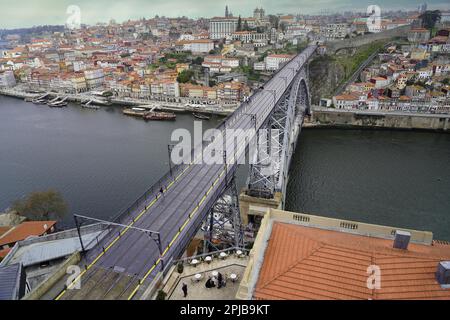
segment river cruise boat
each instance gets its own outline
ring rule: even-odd
[[[144,114],[143,118],[146,120],[153,120],[168,121],[172,121],[176,120],[176,114],[172,113],[162,112],[148,112]]]

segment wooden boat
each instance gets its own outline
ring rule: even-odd
[[[145,115],[146,111],[146,109],[142,108],[126,108],[124,109],[123,110],[123,114],[130,116],[142,117]]]
[[[174,113],[158,112],[148,112],[144,114],[143,118],[146,120],[151,120],[172,121],[176,119],[176,115]]]
[[[208,116],[197,113],[193,113],[193,116],[198,119],[205,120],[210,120],[210,116],[209,118]]]

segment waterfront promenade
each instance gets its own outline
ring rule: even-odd
[[[158,110],[177,112],[198,112],[217,115],[226,116],[234,112],[238,105],[236,102],[228,101],[203,100],[198,98],[178,97],[149,97],[148,99],[140,98],[116,97],[112,96],[109,101],[110,101],[112,105],[127,106],[156,106]],[[100,97],[89,92],[73,94],[69,93],[48,92],[34,93],[28,92],[25,88],[18,86],[11,88],[4,88],[0,89],[0,95],[8,96],[23,99],[27,98],[31,99],[39,97],[47,93],[52,97],[67,97],[67,100],[76,103],[81,103],[84,101],[95,100],[99,100]]]

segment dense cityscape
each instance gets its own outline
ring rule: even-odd
[[[80,6],[68,6],[66,25],[47,24],[26,28],[0,28],[0,176],[0,270],[0,300],[200,300],[205,308],[184,304],[173,314],[215,316],[223,311],[206,308],[208,300],[233,300],[242,307],[251,299],[269,303],[263,308],[233,310],[243,315],[268,315],[272,300],[450,300],[450,178],[450,7],[436,2],[419,4],[400,10],[368,5],[367,11],[323,9],[323,13],[307,14],[303,11],[276,13],[257,2],[250,16],[237,6],[220,2],[222,15],[202,18],[154,16],[118,21],[83,23]]]

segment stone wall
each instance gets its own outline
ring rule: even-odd
[[[346,48],[351,48],[360,46],[365,45],[378,40],[387,40],[396,37],[407,36],[407,32],[412,28],[408,25],[409,26],[404,26],[393,29],[386,31],[377,33],[369,34],[348,39],[331,41],[326,42],[327,50],[329,54],[341,49]]]
[[[372,112],[370,113],[362,111],[358,112],[334,110],[328,111],[314,111],[312,119],[314,126],[340,126],[359,127],[382,128],[405,129],[414,129],[427,130],[446,131],[450,132],[450,115],[422,114],[379,113]]]

